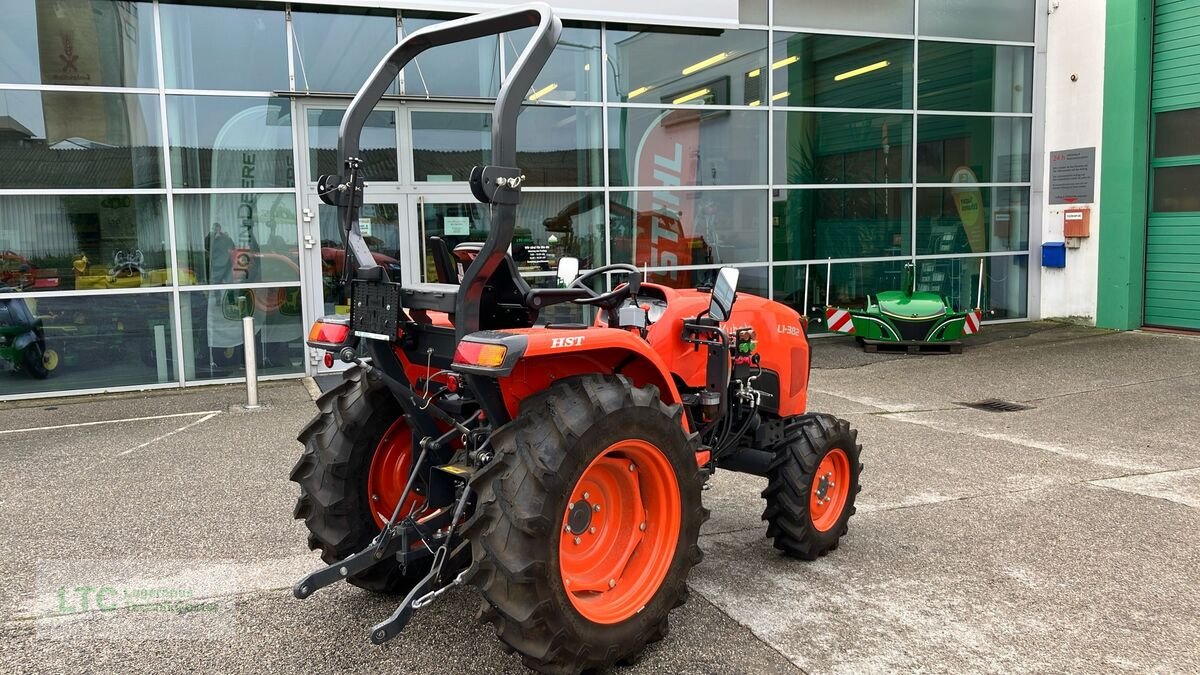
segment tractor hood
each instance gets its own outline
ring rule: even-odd
[[[941,296],[935,293],[918,291],[908,295],[902,291],[885,291],[877,294],[876,298],[878,307],[881,312],[892,317],[903,320],[928,319],[942,316],[949,312],[949,308]]]

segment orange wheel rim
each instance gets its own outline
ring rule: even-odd
[[[565,592],[575,609],[588,620],[602,624],[619,623],[635,615],[650,602],[662,584],[675,557],[681,525],[681,503],[679,487],[672,464],[658,447],[644,440],[628,439],[611,445],[588,465],[571,492],[560,527],[559,566]]]
[[[368,497],[372,514],[377,524],[382,528],[391,516],[408,480],[412,461],[411,433],[403,418],[399,418],[386,432],[377,447],[372,460],[368,478]],[[411,492],[405,500],[405,506],[400,512],[401,519],[424,502],[424,496]]]
[[[813,479],[810,497],[810,513],[813,524],[816,529],[823,532],[830,530],[840,519],[849,494],[850,482],[850,474],[849,461],[844,451],[838,447],[829,451],[822,460]]]

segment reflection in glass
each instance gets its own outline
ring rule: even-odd
[[[416,221],[420,223],[420,238],[422,247],[424,264],[422,281],[427,282],[439,281],[433,252],[430,247],[429,238],[434,237],[441,239],[452,253],[457,246],[469,242],[485,242],[490,228],[490,213],[487,206],[471,199],[471,201],[444,203],[423,201],[417,205]],[[517,238],[515,235],[512,247],[515,260],[519,260]],[[455,279],[448,279],[443,283],[455,283]]]
[[[774,260],[803,260],[908,255],[910,248],[910,234],[911,193],[906,189],[850,189],[782,190],[773,200]]]
[[[826,0],[774,0],[774,21],[776,25],[854,31],[894,33],[909,33],[913,32],[914,0],[840,0],[833,2]]]
[[[517,163],[527,176],[526,186],[601,186],[603,182],[603,159],[602,116],[599,108],[583,107],[554,107],[526,106],[518,118]]]
[[[160,7],[165,79],[167,88],[260,91],[285,90],[289,88],[284,10],[236,8],[162,3]]]
[[[768,194],[766,190],[708,190],[702,191],[663,190],[613,194],[610,224],[611,249],[614,263],[632,263],[638,266],[663,267],[682,265],[704,265],[762,261],[767,257],[766,211]]]
[[[285,98],[256,98],[193,96],[167,96],[167,113],[171,147],[172,175],[175,187],[238,187],[248,189],[270,187],[291,187],[294,183],[291,119],[291,102]]]
[[[498,38],[493,35],[463,42],[435,47],[419,55],[404,69],[405,93],[412,95],[446,97],[481,98],[497,96],[500,81]],[[417,11],[404,11],[402,18],[402,28],[404,38],[420,29],[454,17],[443,15],[432,15]]]
[[[1034,20],[1036,3],[1029,0],[921,0],[919,15],[920,33],[924,35],[991,40],[1021,41],[1030,42],[1034,40]]]
[[[605,257],[604,194],[599,192],[540,192],[524,191],[517,211],[517,226],[513,247],[513,257],[522,269],[557,270],[557,259],[566,256],[579,258],[581,270],[603,266]]]
[[[320,204],[318,208],[318,219],[320,228],[321,276],[324,314],[349,314],[348,295],[344,280],[346,259],[342,242],[342,236],[336,207]],[[385,268],[390,280],[396,282],[401,280],[401,260],[403,256],[399,226],[399,207],[393,203],[366,203],[360,209],[359,227],[376,263]]]
[[[609,110],[610,182],[615,186],[753,185],[766,183],[767,146],[766,110],[732,110],[619,108]]]
[[[901,183],[910,181],[911,155],[910,151],[912,115],[881,113],[844,113],[788,111],[774,113],[776,147],[774,177],[776,183],[798,184],[859,183]]]
[[[976,253],[994,251],[1015,251],[1028,249],[1029,213],[1029,187],[981,187],[964,184],[956,187],[922,188],[917,189],[917,253],[923,254]]]
[[[544,67],[538,75],[528,93],[528,101],[599,101],[601,97],[601,63],[600,32],[598,27],[568,27],[563,28],[561,39]],[[520,31],[504,34],[501,38],[506,60],[506,66],[510,72],[533,33],[533,29],[524,29]]]
[[[1153,192],[1152,211],[1157,213],[1178,212],[1200,212],[1200,164],[1170,167],[1158,167],[1153,169]]]
[[[44,380],[32,376],[27,368],[13,373],[4,373],[12,363],[6,360],[0,362],[0,395],[160,384],[176,381],[173,320],[171,309],[171,293],[102,295],[72,294],[63,296],[14,299],[0,292],[0,327],[13,324],[24,308],[41,323],[44,340],[43,353],[51,356],[41,361],[49,371]]]
[[[88,195],[66,196],[0,196],[0,286],[26,291],[127,288],[170,285],[171,281],[164,197],[152,195]]]
[[[293,11],[291,24],[293,31],[294,47],[295,86],[297,90],[313,92],[356,92],[382,58],[396,43],[397,36],[395,12],[368,13],[370,10],[341,9],[336,13]],[[398,92],[398,82],[394,81],[385,93],[394,94]]]
[[[225,194],[199,194],[175,195],[176,244],[179,251],[180,285],[299,281],[299,268],[295,195],[290,193],[260,194]]]
[[[824,332],[824,307],[830,305],[845,308],[865,308],[867,294],[873,295],[881,291],[901,288],[906,259],[898,259],[893,261],[798,265],[775,268],[775,299],[810,317],[809,333]],[[830,278],[829,295],[826,298],[826,278]],[[805,286],[806,274],[808,282],[807,290]]]
[[[1029,180],[1030,164],[1031,119],[1014,117],[946,116],[918,115],[917,180],[921,182],[1023,182]]]
[[[809,106],[855,108],[910,108],[912,101],[912,41],[908,40],[776,32],[775,39],[771,98],[780,106]],[[754,100],[765,101],[761,88],[765,79],[757,70],[747,74],[747,90],[755,89]]]
[[[0,167],[0,188],[159,188],[163,186],[161,163],[161,139],[157,96],[116,94],[83,91],[43,92],[9,90],[0,92]]]
[[[0,83],[84,86],[155,87],[157,83],[155,59],[153,7],[151,2],[114,2],[110,0],[75,0],[69,4],[39,0],[10,0],[3,4],[5,16],[0,25]]]
[[[988,112],[1030,112],[1032,108],[1033,48],[959,43],[922,41],[919,46],[919,107],[924,110],[954,110]]]
[[[747,98],[744,86],[746,73],[766,67],[767,51],[767,31],[671,27],[624,31],[610,25],[607,31],[607,53],[609,61],[609,101],[657,104],[747,104],[753,99]]]
[[[186,378],[191,381],[222,378],[244,377],[244,346],[243,317],[254,316],[256,348],[259,376],[302,373],[304,369],[304,354],[301,289],[297,286],[243,289],[225,288],[180,293]]]
[[[432,111],[415,110],[410,114],[415,180],[433,182],[467,181],[473,165],[486,165],[490,159],[491,143],[491,112]]]
[[[360,157],[365,161],[364,176],[367,181],[398,181],[398,167],[396,113],[392,110],[376,110],[370,113],[360,136]],[[315,181],[318,176],[340,174],[341,170],[337,163],[337,143],[338,131],[345,109],[309,109],[307,113],[310,179]]]
[[[1028,255],[985,257],[983,271],[985,275],[981,307],[984,320],[1026,318],[1027,312]],[[917,260],[916,281],[918,290],[938,293],[946,297],[956,310],[974,309],[977,301],[981,257],[965,257],[946,259]]]

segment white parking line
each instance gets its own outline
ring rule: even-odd
[[[36,432],[81,427],[129,422],[144,421],[206,415],[210,417],[222,411],[201,411],[199,412],[181,413],[110,420],[106,420],[78,423],[39,427],[5,430],[0,430],[0,435],[27,432]]]
[[[187,429],[207,421],[221,413],[218,411],[214,411],[197,420],[189,423],[179,428],[175,429],[120,453],[116,456],[125,456],[137,450],[148,446],[160,440],[162,440]]]

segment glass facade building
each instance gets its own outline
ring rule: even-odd
[[[528,176],[512,253],[532,283],[551,283],[558,256],[578,256],[585,268],[623,261],[646,267],[650,279],[680,286],[705,282],[724,264],[742,267],[742,290],[772,297],[816,317],[825,303],[860,306],[867,294],[899,286],[905,262],[916,262],[918,288],[942,292],[957,306],[973,305],[982,270],[983,304],[992,320],[1027,318],[1031,221],[1031,159],[1034,142],[1034,0],[742,0],[738,26],[659,26],[567,20],[561,43],[529,93],[519,123],[519,164]],[[242,317],[254,316],[260,375],[287,377],[324,370],[303,344],[305,328],[319,314],[345,311],[339,234],[331,210],[316,199],[316,176],[335,171],[336,132],[347,100],[386,51],[406,34],[454,16],[387,6],[352,10],[319,3],[187,3],[96,0],[0,0],[0,220],[0,305],[23,302],[38,318],[59,363],[47,379],[0,373],[0,398],[230,381],[242,375]],[[362,225],[376,259],[400,279],[419,282],[432,274],[423,248],[431,235],[455,243],[487,236],[487,211],[472,199],[464,182],[471,167],[490,158],[490,102],[530,34],[526,31],[431,50],[408,66],[374,114],[362,139],[369,183]]]

